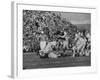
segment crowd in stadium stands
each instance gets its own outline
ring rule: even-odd
[[[90,56],[91,52],[91,36],[90,32],[87,31],[89,30],[80,30],[76,28],[75,27],[75,26],[65,20],[60,15],[53,13],[49,12],[27,11],[27,10],[23,12],[23,29],[23,52],[36,52],[38,56],[40,56],[42,58],[55,58],[71,56],[73,57],[80,56]],[[38,14],[40,15],[37,15]]]

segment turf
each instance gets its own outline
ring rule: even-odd
[[[86,57],[87,56],[78,57],[74,57],[74,58],[70,56],[66,57],[61,57],[56,59],[46,58],[43,59],[42,57],[42,59],[34,53],[24,53],[23,56],[23,69],[26,69],[24,70],[28,69],[32,69],[47,68],[53,68],[57,67],[55,68],[62,67],[70,67],[85,66],[91,66],[91,57],[90,56]]]

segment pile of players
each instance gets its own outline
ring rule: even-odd
[[[70,40],[70,35],[66,32],[68,31],[59,31],[57,35],[56,33],[55,36],[58,38],[49,39],[48,35],[44,34],[44,32],[43,32],[37,36],[38,40],[39,40],[40,44],[39,56],[42,58],[48,57],[49,58],[55,58],[69,56],[75,57],[76,56],[90,56],[91,52],[91,36],[89,32],[85,31],[86,32],[82,31],[77,31],[77,33],[75,33],[74,37],[71,43],[70,44],[69,38]],[[35,35],[37,35],[36,33]],[[71,48],[70,46],[71,44]]]

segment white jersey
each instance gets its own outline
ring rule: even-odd
[[[46,45],[46,41],[40,41],[40,49],[43,50],[45,49]]]
[[[50,58],[57,58],[58,57],[55,53],[51,52],[50,53],[48,56]]]
[[[85,47],[86,41],[87,40],[80,37],[77,42],[76,45],[76,46],[78,50],[82,48],[84,45]]]
[[[49,42],[44,49],[43,52],[46,53],[51,50],[52,50],[51,45]]]
[[[48,43],[45,48],[44,51],[44,53],[48,53],[47,52],[52,50],[51,46],[54,45],[55,46],[56,45],[56,41],[52,41],[54,42],[48,42]]]
[[[89,33],[85,36],[88,38],[88,41],[91,41],[91,37]]]
[[[56,45],[56,41],[52,41],[54,42],[48,42],[52,45]]]
[[[69,39],[67,35],[65,38],[67,40],[63,41],[63,45],[64,49],[66,46],[68,49],[68,39]]]

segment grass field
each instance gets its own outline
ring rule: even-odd
[[[23,69],[34,69],[43,68],[47,68],[62,67],[66,67],[81,66],[90,66],[91,65],[91,61],[90,56],[88,57],[82,56],[84,57],[74,57],[76,58],[70,57],[60,57],[62,58],[52,59],[48,58],[42,59],[38,56],[36,54],[30,53],[25,53],[23,56]]]

